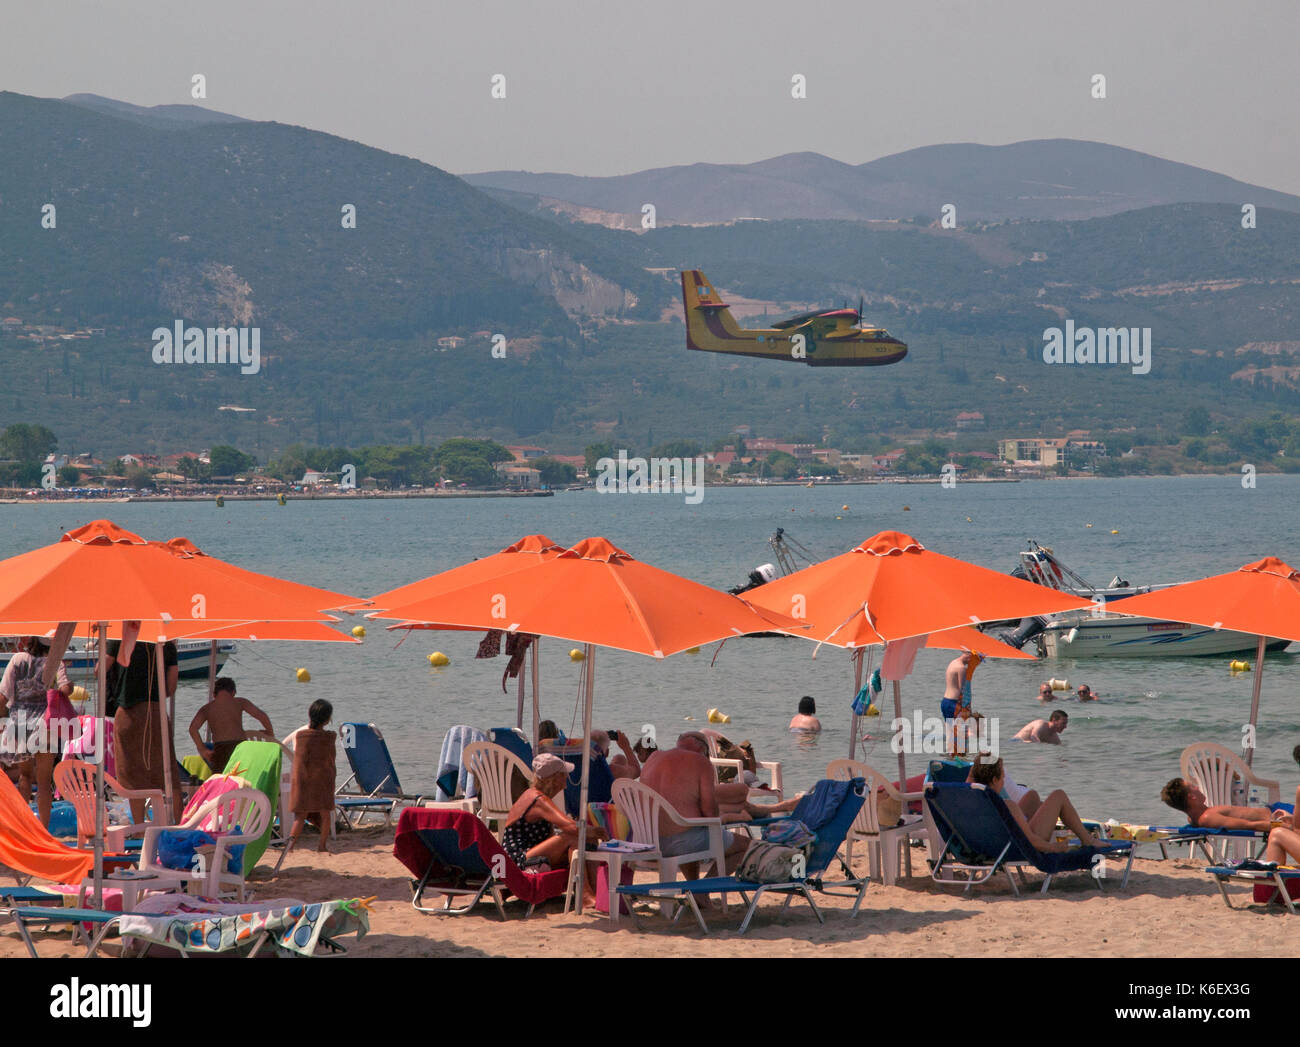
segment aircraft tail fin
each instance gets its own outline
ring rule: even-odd
[[[684,270],[681,275],[688,348],[701,349],[716,342],[720,333],[724,336],[738,334],[739,329],[729,309],[704,273],[699,270]]]

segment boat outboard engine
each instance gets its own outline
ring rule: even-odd
[[[1021,620],[1016,628],[1012,630],[1002,630],[992,634],[997,639],[1017,649],[1021,649],[1024,645],[1044,630],[1048,624],[1045,619],[1038,617],[1028,617]]]
[[[739,595],[768,583],[777,577],[774,564],[768,563],[759,566],[749,573],[747,582],[740,586],[731,588],[727,591],[733,595]]]

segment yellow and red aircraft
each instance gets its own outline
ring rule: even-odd
[[[703,272],[688,269],[681,274],[687,333],[687,349],[692,350],[800,362],[815,366],[881,366],[899,362],[907,353],[907,345],[880,328],[858,326],[861,321],[861,311],[846,308],[806,313],[778,323],[770,329],[741,329]]]

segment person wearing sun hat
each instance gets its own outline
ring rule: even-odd
[[[563,790],[568,777],[576,766],[551,753],[541,753],[532,761],[533,778],[529,787],[512,806],[507,816],[501,839],[503,847],[511,859],[522,868],[543,864],[552,869],[566,868],[577,845],[579,825],[552,801]],[[588,872],[585,885],[584,905],[590,904],[594,897],[594,885]],[[600,836],[598,831],[589,829],[588,838],[592,842]]]

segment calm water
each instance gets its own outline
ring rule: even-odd
[[[16,505],[0,507],[0,558],[57,540],[62,531],[102,515],[151,538],[189,537],[205,551],[246,567],[364,597],[496,551],[524,534],[542,532],[564,544],[601,534],[640,559],[718,588],[740,583],[751,568],[772,558],[765,540],[778,525],[823,558],[841,552],[882,529],[904,530],[930,548],[1001,571],[1011,570],[1026,539],[1037,538],[1088,579],[1102,585],[1118,572],[1133,583],[1186,580],[1228,570],[1269,554],[1300,564],[1294,536],[1300,477],[1264,476],[1255,490],[1243,490],[1235,477],[1049,481],[1016,484],[890,485],[826,488],[709,489],[700,505],[686,506],[681,496],[568,493],[549,498],[266,503],[120,505]],[[1251,675],[1230,676],[1226,658],[984,663],[975,678],[975,708],[1000,719],[1004,754],[1014,778],[1041,789],[1065,787],[1086,815],[1163,822],[1174,816],[1158,802],[1161,785],[1176,774],[1179,751],[1193,741],[1217,741],[1236,751],[1249,708]],[[375,721],[384,732],[407,791],[431,790],[442,736],[455,723],[485,727],[514,723],[515,684],[500,690],[505,658],[475,661],[478,634],[416,632],[404,643],[372,622],[363,646],[244,643],[227,667],[243,694],[264,707],[281,734],[303,723],[309,702],[326,696],[341,720]],[[711,665],[714,648],[661,661],[615,652],[598,653],[595,725],[635,733],[648,722],[669,739],[715,706],[730,715],[729,737],[752,740],[761,758],[782,760],[788,785],[805,789],[833,759],[848,755],[852,673],[847,654],[794,639],[728,641]],[[1299,740],[1296,656],[1269,656],[1263,684],[1257,771],[1282,782],[1289,800],[1298,775],[1289,753]],[[1025,721],[1041,714],[1036,685],[1051,675],[1089,683],[1104,701],[1087,707],[1063,702],[1072,719],[1061,746],[1025,745],[1007,740]],[[542,713],[568,731],[579,722],[578,666],[568,660],[569,642],[542,641]],[[904,710],[936,715],[948,653],[923,651],[903,689]],[[784,730],[802,694],[814,695],[825,731],[811,740]],[[183,729],[205,694],[205,684],[183,683],[178,698],[178,744],[189,745]],[[881,740],[867,760],[890,771],[897,760]],[[436,671],[425,660],[433,649],[448,653],[452,665]],[[294,681],[297,666],[310,668],[311,684]],[[910,756],[909,773],[923,770],[923,756]],[[883,736],[886,723],[868,721],[867,729]]]

